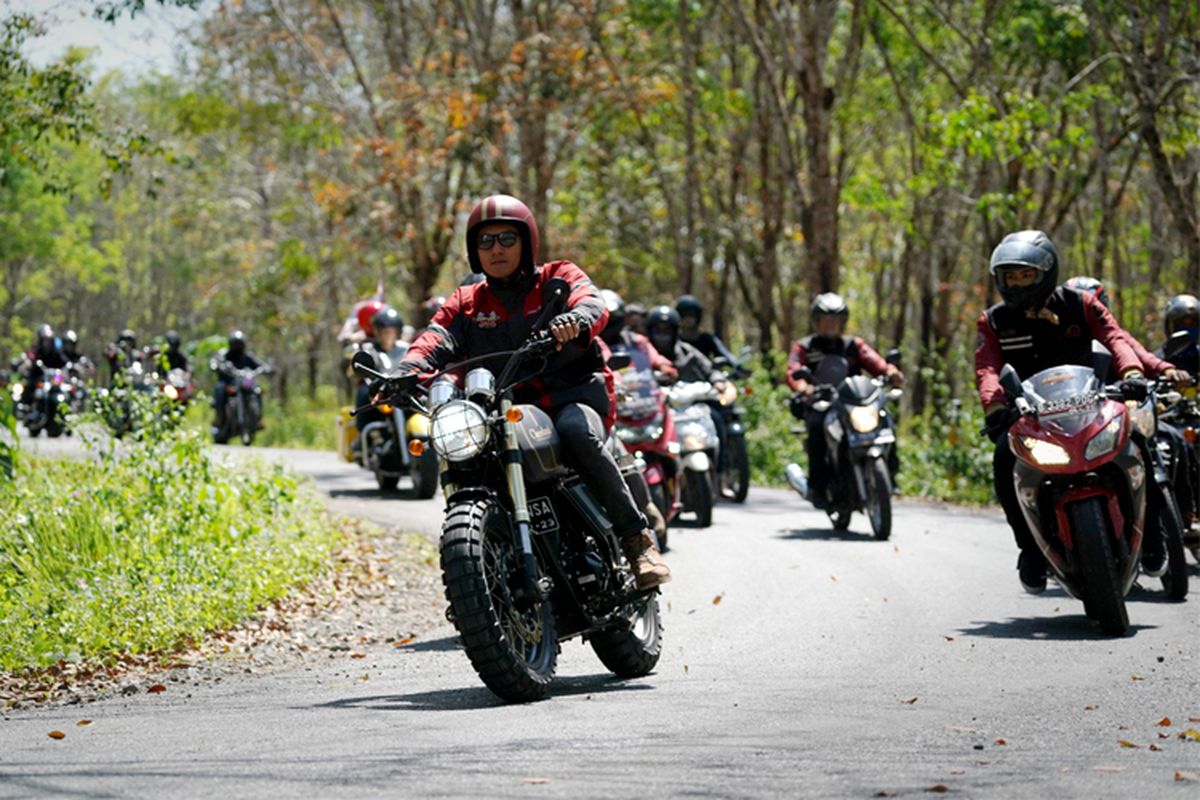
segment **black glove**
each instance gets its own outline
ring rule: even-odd
[[[1146,379],[1140,376],[1124,379],[1118,384],[1124,400],[1131,401],[1142,402],[1147,398],[1149,391],[1149,385]]]
[[[1005,407],[991,412],[985,416],[985,426],[983,431],[993,443],[998,443],[1012,425],[1019,418],[1019,413],[1013,407]]]
[[[801,420],[805,419],[808,406],[806,394],[796,393],[790,398],[789,407],[791,413],[796,419]]]

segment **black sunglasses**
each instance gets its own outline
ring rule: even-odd
[[[477,238],[476,244],[479,250],[490,250],[498,241],[501,246],[508,248],[512,247],[517,243],[519,236],[518,232],[510,231],[506,231],[496,234],[480,234]]]

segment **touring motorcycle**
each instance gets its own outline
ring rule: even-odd
[[[640,592],[604,511],[579,475],[564,464],[558,436],[551,417],[535,405],[514,404],[513,389],[547,371],[556,345],[543,326],[564,305],[570,289],[565,280],[551,279],[544,288],[544,310],[532,327],[533,336],[514,351],[484,355],[452,365],[434,377],[424,401],[418,395],[418,376],[387,377],[375,371],[366,352],[354,356],[354,370],[370,380],[375,401],[404,404],[431,417],[431,445],[443,461],[442,483],[447,505],[440,547],[449,618],[458,630],[464,650],[484,684],[507,702],[530,702],[546,696],[555,671],[560,641],[583,635],[606,667],[623,678],[647,675],[657,663],[663,642],[656,591]],[[498,376],[484,366],[469,370],[463,387],[438,376],[498,357],[508,357]]]

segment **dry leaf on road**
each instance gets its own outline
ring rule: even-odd
[[[1164,717],[1158,721],[1157,725],[1166,727],[1172,725],[1172,720],[1168,717]]]
[[[712,605],[718,605],[721,603],[725,593],[721,592],[723,593],[716,595],[712,601]]]
[[[92,720],[86,719],[77,721],[77,727],[84,727],[92,725]]]
[[[166,691],[166,686],[162,684],[154,684],[147,689],[147,693],[158,694]]]
[[[1125,748],[1131,748],[1136,749],[1141,747],[1137,744],[1123,739],[1118,741],[1119,745]]]
[[[1193,782],[1200,781],[1200,776],[1190,771],[1179,770],[1174,773],[1174,781],[1189,781]]]
[[[60,740],[65,738],[65,732],[54,730],[49,732],[48,736],[53,739]]]

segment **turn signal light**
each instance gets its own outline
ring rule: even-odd
[[[1200,436],[1199,436],[1196,428],[1189,427],[1184,429],[1183,434],[1185,440],[1190,443],[1195,443]]]
[[[378,410],[385,415],[390,415],[393,413],[394,407],[388,404],[382,404],[378,406]]]
[[[519,423],[523,418],[523,413],[518,407],[511,407],[506,413],[506,420],[511,423]]]
[[[743,388],[743,392],[745,396],[750,396],[754,393],[752,387],[747,385]]]
[[[411,455],[415,457],[420,457],[425,452],[426,446],[424,441],[414,439],[409,442],[408,446],[408,450]]]

